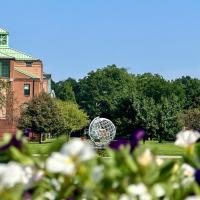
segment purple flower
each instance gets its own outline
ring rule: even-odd
[[[31,200],[32,198],[32,197],[31,193],[27,191],[28,192],[24,192],[23,196],[23,200]]]
[[[131,135],[130,140],[122,139],[120,139],[116,141],[112,141],[109,146],[113,149],[116,150],[120,149],[121,145],[122,146],[130,145],[131,149],[130,150],[131,153],[136,147],[137,146],[138,146],[140,140],[144,138],[146,134],[145,133],[144,129],[140,129],[142,128],[138,129],[135,129]]]
[[[0,151],[4,151],[8,150],[11,146],[13,146],[19,149],[21,149],[22,145],[22,141],[16,137],[16,134],[14,134],[9,142],[9,143],[6,144],[0,147]]]
[[[200,185],[200,169],[197,169],[195,173],[195,178],[196,182]]]
[[[144,129],[140,128],[139,129],[135,129],[131,135],[131,141],[137,141],[138,142],[145,137],[146,134],[145,133]]]

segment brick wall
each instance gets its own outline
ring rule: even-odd
[[[43,81],[43,66],[41,61],[35,61],[33,62],[31,67],[26,67],[26,62],[22,61],[18,61],[12,60],[10,62],[10,77],[11,87],[14,93],[13,97],[14,107],[14,118],[15,118],[19,117],[20,113],[20,108],[23,103],[27,102],[37,95],[43,91],[47,92],[48,90],[48,85],[44,79]],[[2,137],[3,133],[11,133],[11,134],[15,133],[17,129],[15,124],[11,123],[4,119],[0,119],[0,138]],[[30,73],[38,78],[34,80],[30,77],[19,72],[15,70],[15,66],[16,67],[29,73]],[[24,84],[30,84],[30,95],[25,97],[24,92]]]
[[[17,130],[16,125],[12,122],[8,122],[7,120],[1,119],[0,120],[0,138],[2,138],[4,133],[11,133],[12,134],[16,132]]]

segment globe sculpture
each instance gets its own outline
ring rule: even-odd
[[[114,124],[109,119],[97,117],[98,118],[92,119],[94,120],[90,123],[89,130],[89,134],[90,138],[95,144],[95,145],[99,146],[103,146],[109,144],[114,138],[116,133],[116,129]]]

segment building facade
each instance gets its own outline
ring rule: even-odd
[[[0,79],[4,81],[9,85],[10,91],[12,94],[12,98],[10,94],[10,99],[9,101],[10,103],[0,108],[0,137],[5,133],[12,133],[16,132],[16,125],[15,121],[20,114],[20,110],[21,106],[22,106],[36,95],[37,95],[43,91],[51,94],[51,77],[49,74],[45,74],[43,70],[43,64],[41,60],[33,57],[27,54],[9,47],[9,33],[5,30],[0,28]],[[9,117],[7,116],[9,111]]]

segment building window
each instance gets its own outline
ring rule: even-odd
[[[32,62],[26,62],[26,67],[32,67]]]
[[[0,63],[0,79],[1,77],[4,78],[9,78],[10,74],[10,64],[9,60],[1,60]]]
[[[30,84],[24,84],[24,96],[30,96]]]
[[[1,36],[0,34],[0,45],[4,45],[2,46],[7,45],[7,35],[2,34]]]

